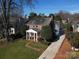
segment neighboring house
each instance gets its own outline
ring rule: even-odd
[[[79,23],[77,23],[73,25],[72,24],[74,32],[79,32]]]
[[[11,16],[9,20],[9,29],[8,27],[9,31],[8,29],[9,33],[9,37],[16,36],[16,38],[18,34],[21,34],[22,34],[23,30],[25,34],[26,29],[24,31],[24,25],[25,27],[26,28],[25,24],[26,20],[27,19],[17,16]],[[0,18],[0,35],[4,35],[3,36],[6,34],[5,31],[3,24],[3,21],[1,17]],[[23,35],[21,35],[21,36],[22,36]]]
[[[12,34],[17,34],[21,32],[23,28],[22,28],[25,24],[25,19],[21,17],[11,16],[9,22],[10,22],[9,27],[10,31],[9,29],[10,34],[9,32],[10,36]]]
[[[71,22],[72,18],[65,18],[67,19],[62,19],[62,23],[65,24],[66,24],[70,22]]]
[[[79,20],[74,20],[73,22],[72,20],[72,25],[74,33],[75,32],[79,32]]]
[[[63,25],[64,24],[67,24],[68,20],[62,20]]]
[[[59,32],[60,28],[60,21],[55,21],[55,30],[56,36],[58,36],[60,31]]]
[[[28,22],[27,25],[29,28],[26,32],[26,39],[35,41],[35,39],[37,43],[38,40],[37,40],[40,36],[40,31],[41,31],[43,26],[49,25],[52,19],[52,17],[48,17],[46,18],[37,18],[33,20],[33,19]]]
[[[79,32],[79,23],[77,23],[77,27],[76,31]]]

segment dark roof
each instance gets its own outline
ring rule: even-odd
[[[10,17],[10,20],[8,21],[12,22],[16,22],[19,18],[15,17]]]
[[[21,21],[19,22],[24,21],[25,22],[27,20],[21,17],[19,17],[11,16],[9,21],[11,22],[9,23],[16,23],[17,21]]]
[[[27,24],[30,25],[49,25],[51,20],[51,18],[38,18],[30,20]]]

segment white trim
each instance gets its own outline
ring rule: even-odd
[[[32,33],[36,33],[38,32],[32,29],[28,29],[30,30],[26,30],[26,32]]]

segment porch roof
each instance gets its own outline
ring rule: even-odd
[[[32,33],[36,33],[38,32],[32,29],[28,29],[30,30],[26,30],[26,32]]]

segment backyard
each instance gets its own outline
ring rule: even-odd
[[[37,43],[29,41],[23,40],[18,40],[20,41],[13,42],[8,44],[7,46],[3,47],[0,48],[0,59],[37,59],[45,49],[46,49],[48,45],[41,43]]]

